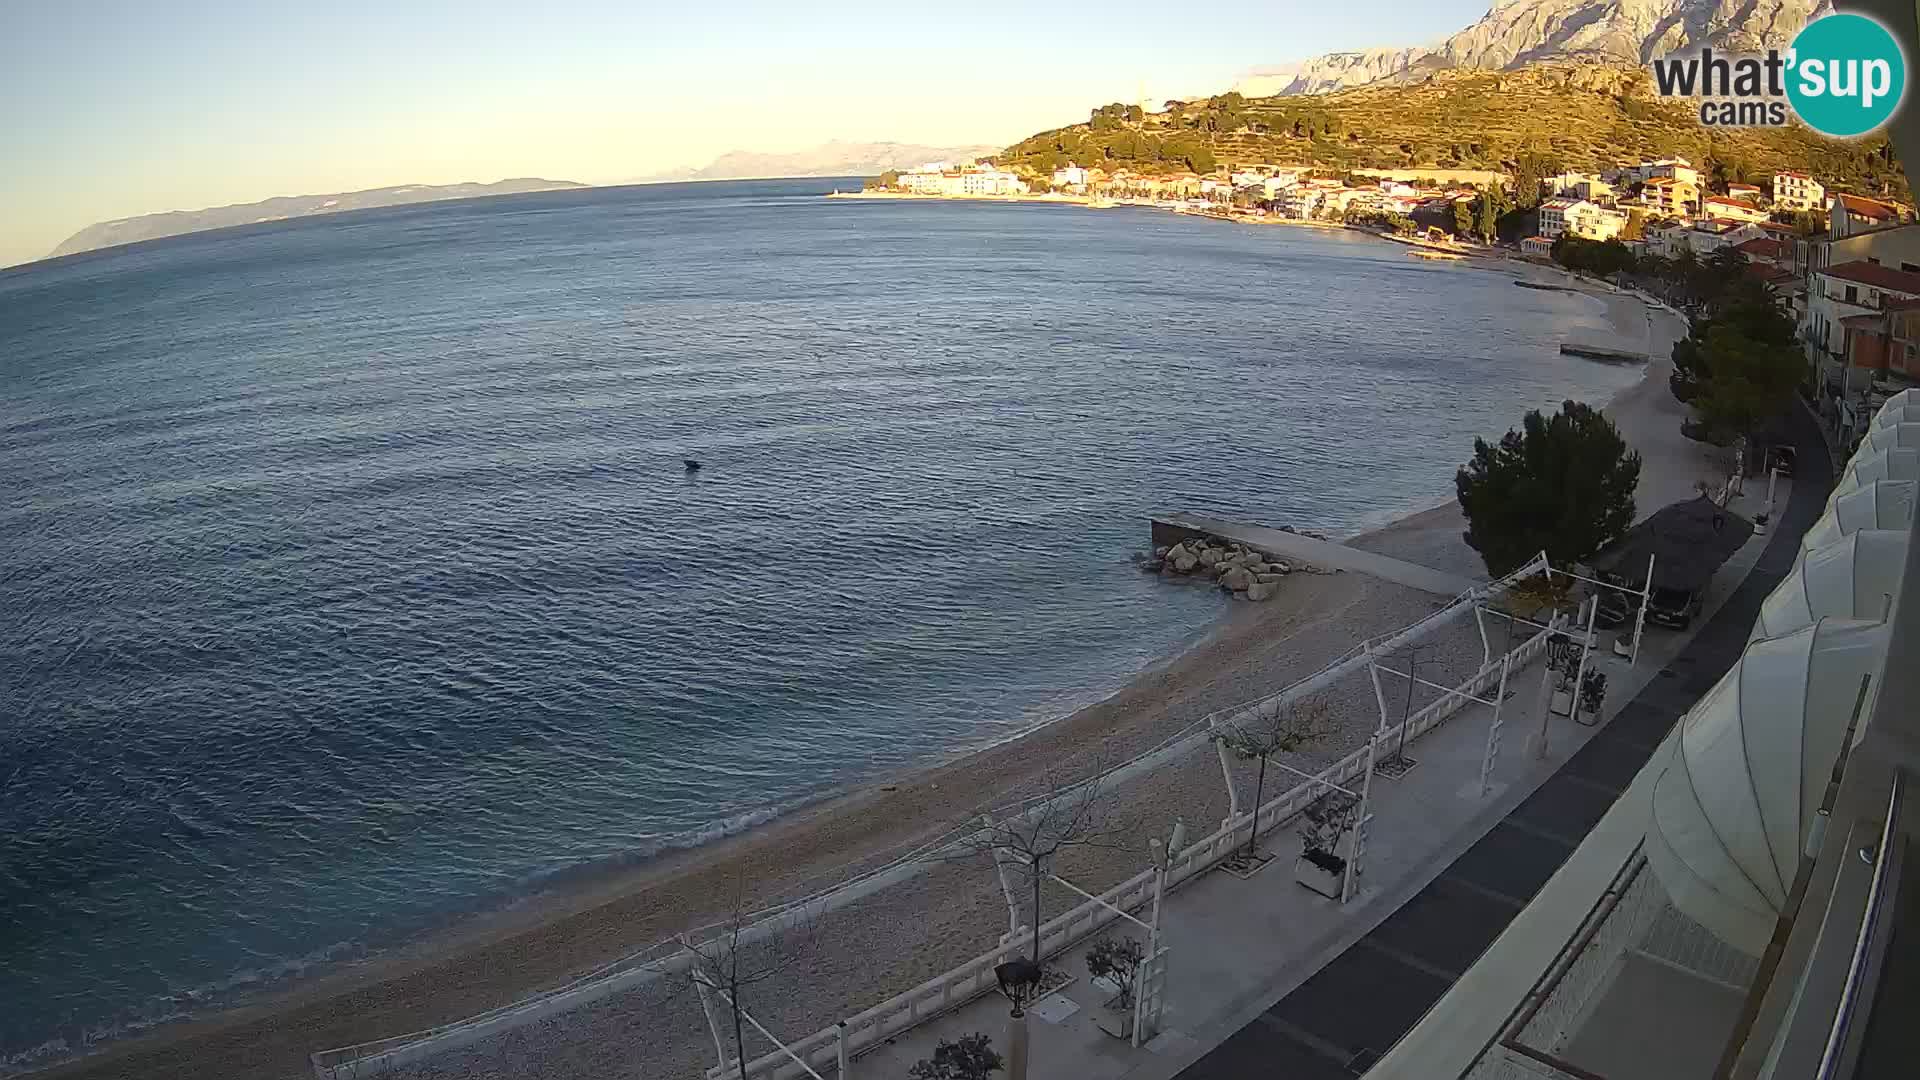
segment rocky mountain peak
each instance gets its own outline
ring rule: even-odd
[[[1656,56],[1709,46],[1734,52],[1785,46],[1806,22],[1831,10],[1827,0],[1498,0],[1482,19],[1438,43],[1422,46],[1330,53],[1300,63],[1252,73],[1234,87],[1247,96],[1317,93],[1426,74],[1449,68],[1510,69],[1545,60],[1587,59],[1642,64]]]

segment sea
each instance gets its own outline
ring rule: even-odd
[[[1007,738],[1097,698],[1208,630],[1227,598],[1140,572],[1150,513],[1179,509],[1347,535],[1446,500],[1475,435],[1498,436],[1529,408],[1610,397],[1638,373],[1559,355],[1558,342],[1604,328],[1600,304],[1344,231],[1239,225],[1136,208],[822,198],[856,180],[619,186],[271,221],[0,270],[0,1039],[0,1060],[15,1071],[113,1035],[225,1005],[324,965],[377,953],[467,915],[741,829],[809,800]]]

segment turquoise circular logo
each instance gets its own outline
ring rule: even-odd
[[[1800,30],[1788,54],[1787,96],[1796,114],[1813,129],[1825,135],[1844,138],[1865,134],[1885,124],[1903,99],[1906,61],[1894,36],[1876,20],[1859,14],[1841,13],[1817,19]]]

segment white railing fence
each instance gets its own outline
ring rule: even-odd
[[[1026,955],[1031,941],[1020,935],[935,978],[849,1018],[789,1044],[793,1054],[821,1072],[837,1067],[843,1039],[848,1059],[998,988],[993,969],[1000,963]],[[1090,938],[1118,917],[1107,905],[1135,912],[1151,900],[1154,874],[1151,867],[1041,925],[1041,955],[1053,957]],[[1365,771],[1368,746],[1364,744],[1345,757],[1265,803],[1258,811],[1263,834],[1297,816],[1332,784],[1347,786]],[[1221,827],[1170,857],[1166,879],[1170,890],[1212,868],[1249,841],[1254,815],[1250,810],[1228,820]],[[1488,663],[1462,684],[1412,714],[1405,723],[1409,740],[1420,737],[1472,702],[1466,695],[1485,695],[1498,684],[1501,663]],[[767,1080],[793,1080],[805,1073],[786,1053],[776,1050],[749,1063],[753,1076]],[[1513,667],[1520,668],[1544,652],[1548,633],[1543,629],[1513,649]],[[740,1075],[736,1064],[708,1069],[708,1080],[726,1080]],[[1395,724],[1376,735],[1383,741],[1398,740],[1402,725]]]
[[[540,994],[450,1023],[374,1041],[316,1052],[309,1057],[316,1080],[353,1080],[378,1075],[537,1020],[570,1010],[690,968],[692,956],[674,939],[655,944]],[[1277,692],[1203,716],[1134,757],[1079,783],[993,811],[991,817],[1005,818],[1094,784],[1117,784],[1173,760],[1207,737],[1213,721],[1266,713],[1325,688],[1379,656],[1425,637],[1547,567],[1544,553],[1504,577],[1471,590],[1393,634],[1361,643],[1315,672]],[[780,932],[793,923],[848,904],[907,878],[931,856],[960,842],[965,830],[955,830],[920,844],[859,875],[743,917],[743,938]],[[863,1030],[897,1034],[902,1017],[914,1024],[992,989],[992,966],[1019,953],[1001,947],[860,1015],[885,1013],[887,1023],[865,1022]],[[1170,886],[1209,868],[1245,841],[1252,814],[1242,813],[1171,860]],[[1325,786],[1309,780],[1278,796],[1259,809],[1262,832],[1299,813]],[[1470,703],[1466,697],[1447,693],[1384,733],[1396,740],[1403,725],[1412,739]],[[1079,907],[1043,926],[1043,953],[1068,948],[1087,934],[1061,937],[1059,927],[1087,923],[1087,915]],[[1365,771],[1365,745],[1319,774],[1319,780],[1343,784]],[[838,1025],[793,1044],[817,1068],[823,1038],[829,1055],[836,1053],[841,1031]],[[1498,657],[1455,689],[1480,696],[1498,683]],[[1544,631],[1512,650],[1516,670],[1546,648]],[[773,1076],[798,1075],[798,1066],[778,1052],[761,1060],[775,1063]],[[683,936],[698,940],[729,928],[733,920],[699,928]],[[1115,888],[1103,899],[1137,884],[1147,873]],[[1102,926],[1113,917],[1108,911],[1092,928]],[[1048,947],[1050,931],[1059,941]]]

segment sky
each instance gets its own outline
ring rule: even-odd
[[[1109,0],[1094,5],[960,0],[950,3],[571,0],[153,2],[0,0],[0,266],[38,258],[86,224],[147,213],[410,183],[482,182],[526,176],[612,184],[707,161],[729,149],[784,153],[834,140],[1004,146],[1033,132],[1081,120],[1097,104],[1224,92],[1242,72],[1342,49],[1425,43],[1465,26],[1485,12],[1488,0],[1247,0],[1223,7]]]

